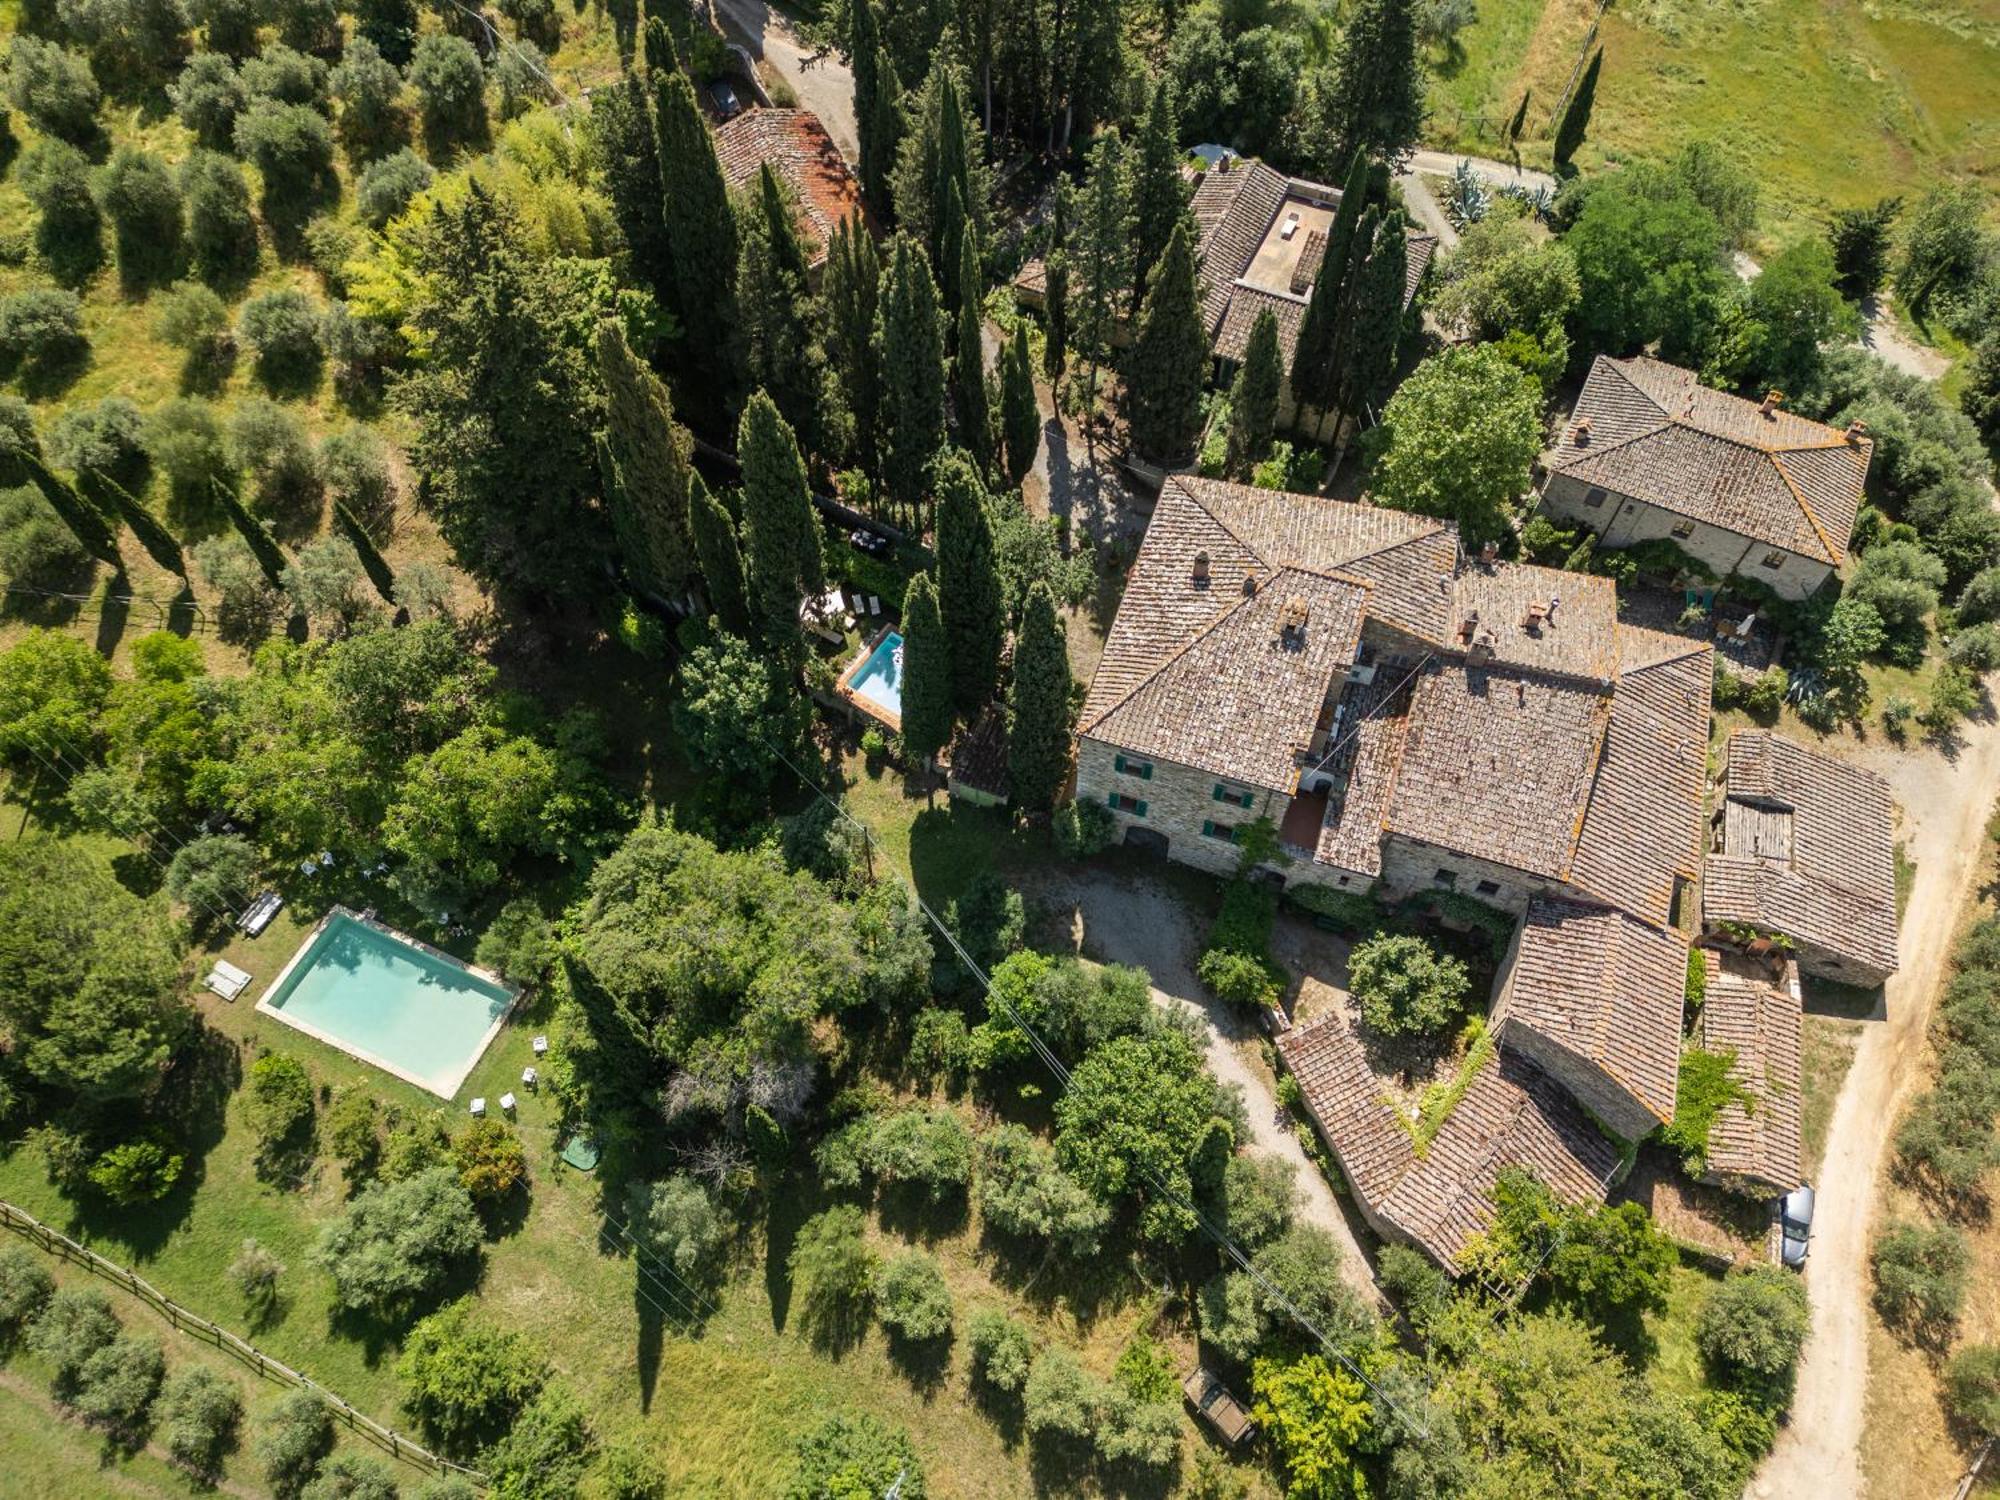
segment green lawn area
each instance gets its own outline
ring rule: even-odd
[[[1702,1359],[1694,1338],[1700,1312],[1720,1281],[1716,1275],[1684,1260],[1670,1275],[1667,1303],[1661,1310],[1647,1314],[1643,1324],[1654,1349],[1647,1367],[1647,1376],[1658,1390],[1692,1400],[1708,1388]]]
[[[2000,2],[1977,0],[1935,5],[1912,0],[1764,0],[1752,5],[1713,0],[1630,0],[1607,10],[1600,33],[1605,55],[1589,138],[1577,164],[1668,153],[1697,134],[1718,141],[1755,174],[1765,190],[1767,240],[1781,242],[1815,227],[1828,211],[1892,193],[1914,194],[1938,177],[1990,175],[2000,160]],[[1547,166],[1552,113],[1583,45],[1596,0],[1480,0],[1479,19],[1462,34],[1463,58],[1435,58],[1428,142],[1494,152],[1524,88],[1533,88],[1523,155],[1530,165]]]

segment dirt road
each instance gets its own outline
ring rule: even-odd
[[[1835,1109],[1817,1192],[1814,1234],[1806,1277],[1813,1303],[1812,1329],[1803,1355],[1790,1421],[1747,1493],[1759,1500],[1849,1500],[1864,1493],[1859,1455],[1868,1373],[1868,1252],[1878,1182],[1894,1121],[1915,1082],[1929,1017],[2000,779],[2000,722],[1969,723],[1956,759],[1882,752],[1865,758],[1888,779],[1905,815],[1901,832],[1918,872],[1901,927],[1901,970],[1886,987],[1886,1020],[1865,1030]]]
[[[816,113],[842,154],[851,162],[858,160],[858,139],[853,104],[852,72],[831,53],[806,64],[813,51],[802,45],[786,18],[761,0],[714,0],[716,12],[727,32],[743,40],[753,56],[764,61],[791,85],[802,107]]]
[[[1192,966],[1201,922],[1167,890],[1141,878],[1059,872],[1036,892],[1042,905],[1061,914],[1077,950],[1096,960],[1142,967],[1151,976],[1153,1002],[1163,1007],[1183,1007],[1201,1016],[1207,1026],[1209,1066],[1224,1084],[1240,1086],[1250,1117],[1252,1150],[1284,1160],[1296,1168],[1297,1218],[1326,1229],[1342,1248],[1342,1278],[1371,1306],[1381,1306],[1368,1261],[1325,1177],[1301,1148],[1264,1072],[1247,1061],[1242,1045],[1254,1042],[1255,1030],[1208,996],[1194,975]]]

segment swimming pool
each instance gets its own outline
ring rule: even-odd
[[[443,1098],[452,1099],[499,1028],[519,991],[494,976],[337,906],[305,942],[256,1005],[257,1010]]]
[[[900,730],[903,636],[891,629],[885,633],[858,664],[850,669],[842,684],[864,709],[885,722],[893,729]]]

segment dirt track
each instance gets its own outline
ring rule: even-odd
[[[1836,1105],[1817,1191],[1816,1221],[1806,1280],[1812,1292],[1813,1318],[1789,1423],[1747,1493],[1759,1500],[1847,1500],[1865,1493],[1859,1456],[1868,1378],[1868,1253],[1879,1178],[1894,1123],[1917,1076],[1930,1014],[2000,780],[2000,722],[1971,722],[1952,762],[1933,754],[1895,755],[1884,752],[1862,756],[1888,779],[1905,814],[1901,832],[1918,872],[1901,927],[1901,970],[1885,989],[1886,1019],[1866,1028]]]

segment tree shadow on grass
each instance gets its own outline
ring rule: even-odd
[[[410,1328],[420,1319],[454,1301],[479,1292],[486,1268],[484,1256],[476,1254],[459,1259],[427,1292],[380,1309],[349,1309],[336,1306],[328,1309],[327,1330],[334,1335],[360,1345],[365,1363],[371,1370],[396,1353]]]
[[[880,1199],[880,1220],[884,1228],[906,1239],[931,1244],[961,1233],[969,1221],[969,1207],[963,1191],[955,1191],[942,1201],[933,1201],[924,1189],[910,1184],[893,1184],[883,1188]]]
[[[801,1226],[819,1206],[818,1193],[793,1190],[800,1184],[795,1176],[782,1181],[768,1196],[765,1215],[765,1283],[774,1332],[784,1333],[790,1315],[793,1287],[789,1266],[791,1252]]]
[[[1088,1440],[1047,1433],[1029,1438],[1029,1469],[1037,1495],[1070,1497],[1086,1492],[1094,1467],[1094,1451]]]
[[[925,1401],[930,1402],[942,1390],[949,1375],[954,1336],[950,1330],[936,1338],[917,1340],[889,1331],[887,1339],[889,1360]]]

